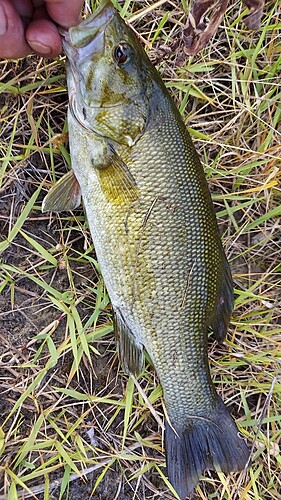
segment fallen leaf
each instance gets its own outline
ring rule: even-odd
[[[228,0],[194,0],[190,8],[187,23],[182,35],[184,47],[184,52],[189,55],[194,55],[204,48],[215,33],[228,6]],[[254,30],[259,28],[261,19],[263,12],[264,0],[243,0],[243,2],[250,12],[243,20],[247,27]],[[207,17],[210,21],[206,21]]]
[[[244,5],[249,8],[250,12],[243,20],[243,21],[248,28],[252,30],[257,30],[260,26],[261,19],[263,14],[264,0],[243,0]]]

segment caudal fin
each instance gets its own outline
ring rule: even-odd
[[[202,473],[205,469],[220,470],[225,473],[235,472],[243,469],[247,463],[249,456],[249,450],[242,438],[239,435],[238,430],[234,421],[220,398],[218,398],[218,406],[216,412],[209,418],[204,416],[197,418],[188,418],[184,429],[175,427],[177,435],[166,420],[165,435],[166,459],[169,480],[179,495],[183,500],[190,495],[198,482]]]

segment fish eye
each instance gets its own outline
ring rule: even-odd
[[[113,53],[114,57],[114,58],[119,65],[123,65],[127,62],[129,61],[132,50],[132,48],[128,43],[124,42],[120,42],[115,48]]]

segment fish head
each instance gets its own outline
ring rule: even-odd
[[[78,122],[87,129],[119,143],[131,146],[138,140],[145,128],[149,112],[149,102],[152,89],[151,66],[145,53],[135,34],[120,16],[109,0],[105,0],[99,7],[92,16],[81,22],[78,26],[62,32],[63,38],[63,46],[69,62],[68,69],[68,83],[70,108]]]

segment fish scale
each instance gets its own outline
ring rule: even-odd
[[[204,173],[193,144],[179,113],[157,72],[150,62],[135,35],[117,13],[110,2],[106,0],[92,16],[64,34],[63,44],[68,58],[68,86],[70,97],[68,120],[70,148],[75,187],[79,184],[97,256],[113,308],[120,361],[127,372],[138,375],[142,369],[143,349],[147,350],[161,382],[168,417],[165,423],[165,442],[168,476],[180,497],[184,498],[192,492],[205,468],[218,469],[227,473],[242,469],[248,461],[249,452],[225,406],[217,394],[211,380],[207,352],[207,332],[211,324],[218,341],[225,336],[233,304],[233,294],[230,270],[222,246],[210,195]],[[61,209],[62,181],[58,190],[54,187],[44,204],[44,209]]]

